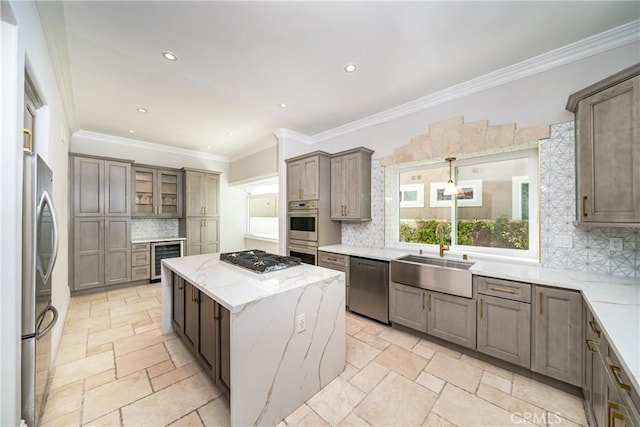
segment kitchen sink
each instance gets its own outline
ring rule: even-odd
[[[469,269],[474,263],[472,262],[460,261],[411,255],[407,255],[396,260],[392,260],[390,264],[390,270],[391,280],[397,283],[445,293],[470,298],[472,297],[472,275]]]

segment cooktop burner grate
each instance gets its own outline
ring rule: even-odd
[[[220,260],[243,267],[258,273],[265,273],[279,270],[295,266],[301,264],[301,259],[297,257],[283,256],[268,253],[262,250],[253,249],[253,250],[240,251],[220,254]]]

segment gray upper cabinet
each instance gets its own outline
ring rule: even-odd
[[[427,332],[427,320],[426,305],[427,291],[423,289],[392,282],[391,281],[389,291],[389,319],[392,323],[396,323],[423,332]]]
[[[78,157],[74,157],[73,160],[73,213],[75,217],[90,216],[104,216],[104,160],[92,158]]]
[[[534,313],[533,317],[532,370],[567,383],[581,386],[582,349],[582,298],[579,292],[536,286],[533,293],[533,303]]]
[[[138,166],[133,166],[133,183],[135,195],[132,199],[132,217],[155,218],[181,218],[183,201],[182,192],[182,172],[177,170],[160,169],[152,167]]]
[[[105,160],[105,182],[104,187],[105,203],[104,216],[124,216],[129,217],[131,214],[130,199],[131,201],[131,164]]]
[[[186,216],[215,216],[219,215],[219,174],[189,170],[185,170],[185,194]]]
[[[336,220],[365,221],[371,220],[371,158],[374,151],[361,147],[356,149],[336,153],[331,160],[331,219]]]
[[[476,349],[476,301],[472,299],[435,292],[429,291],[427,297],[427,333],[468,348]]]
[[[319,184],[321,167],[321,163],[327,162],[330,157],[327,153],[319,152],[316,152],[287,160],[287,201],[315,200],[319,200]]]
[[[640,223],[640,65],[635,65],[584,89],[570,96],[566,108],[576,114],[577,198],[577,220],[584,223],[624,225]]]

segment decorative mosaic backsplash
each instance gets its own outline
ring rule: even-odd
[[[379,160],[372,160],[371,193],[371,210],[372,220],[361,223],[353,223],[343,222],[341,227],[342,239],[342,244],[349,245],[379,248],[384,247],[384,217],[385,213],[384,198],[384,169],[380,164]]]
[[[160,238],[179,237],[179,219],[132,219],[131,224],[131,236],[132,240],[150,238]]]
[[[611,274],[640,278],[640,228],[585,226],[575,224],[576,201],[575,194],[575,158],[574,121],[551,126],[550,138],[541,142],[540,146],[541,196],[541,231],[542,265],[548,267]],[[610,251],[610,240],[615,236],[623,239],[623,251]],[[561,247],[569,245],[573,247]]]

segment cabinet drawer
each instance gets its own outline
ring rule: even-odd
[[[476,283],[478,294],[489,295],[507,299],[531,303],[531,285],[527,283],[516,282],[502,279],[492,278],[480,276],[473,276]]]
[[[148,243],[132,243],[131,246],[131,251],[134,252],[142,252],[147,251],[147,253],[150,249],[150,243],[146,242]]]
[[[627,371],[622,366],[619,359],[610,345],[608,348],[608,355],[605,359],[606,368],[614,381],[623,400],[631,400],[636,408],[640,409],[640,397],[637,390],[633,385]]]
[[[147,250],[147,252],[132,252],[132,267],[143,266],[149,266],[150,264],[150,254]]]
[[[144,266],[132,267],[132,281],[148,279],[150,278],[150,267],[151,266],[148,265]]]
[[[319,251],[318,254],[318,263],[329,264],[333,266],[348,268],[349,266],[349,255],[345,255],[325,252]],[[343,271],[343,270],[337,268],[338,270]]]

